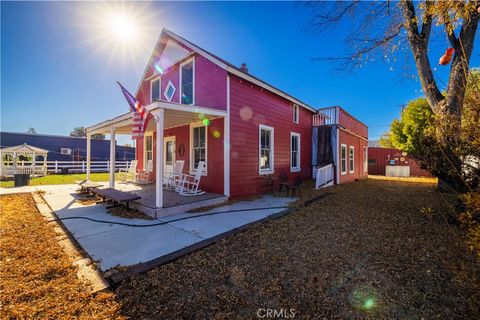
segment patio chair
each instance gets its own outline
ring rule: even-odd
[[[151,160],[147,160],[144,170],[139,170],[137,173],[135,181],[138,184],[149,184],[154,182],[153,179],[153,161]]]
[[[201,160],[198,164],[195,175],[186,174],[182,174],[178,180],[176,180],[176,190],[180,195],[187,196],[194,196],[203,194],[206,192],[199,189],[200,180],[203,172],[205,168],[205,162]]]
[[[172,172],[167,173],[165,177],[165,185],[167,189],[171,190],[175,190],[177,186],[177,181],[179,181],[183,172],[184,165],[185,161],[183,160],[178,160],[174,162],[176,163],[175,164]]]
[[[123,173],[123,180],[126,181],[134,181],[136,178],[137,173],[137,169],[138,161],[136,160],[132,160],[128,168],[123,168],[119,169],[118,173],[119,179],[120,180]]]

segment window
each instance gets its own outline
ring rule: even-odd
[[[150,135],[145,135],[144,142],[144,148],[145,152],[144,153],[144,167],[145,167],[148,160],[153,160],[153,137],[150,133]]]
[[[189,105],[194,104],[194,60],[190,60],[180,65],[180,93],[181,99],[180,103]]]
[[[205,161],[205,170],[207,170],[207,127],[201,123],[192,124],[190,133],[191,137],[191,163],[190,167],[191,171],[195,170],[197,168],[200,161]]]
[[[295,123],[299,123],[299,106],[295,104],[293,104],[293,122]]]
[[[346,150],[347,148],[345,144],[342,144],[341,147],[341,174],[344,175],[346,174],[347,170],[346,165],[347,167],[346,158],[347,154],[345,153],[347,152]]]
[[[364,172],[368,172],[368,162],[367,164],[368,156],[368,147],[364,147]]]
[[[151,102],[155,101],[160,99],[160,78],[156,78],[152,80],[151,80],[150,84],[151,94]]]
[[[274,147],[273,143],[274,139],[274,129],[271,127],[260,125],[259,128],[259,174],[268,174],[273,173],[274,167],[274,162],[273,155]]]
[[[172,82],[170,81],[169,81],[166,88],[165,87],[164,95],[167,100],[168,101],[170,102],[173,98],[174,94],[176,90],[176,89]]]
[[[350,173],[354,173],[354,148],[355,147],[351,146],[349,148],[349,171]]]
[[[293,172],[299,172],[300,170],[300,134],[296,133],[291,133],[290,150],[290,171]]]

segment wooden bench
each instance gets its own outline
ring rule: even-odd
[[[123,201],[126,205],[126,209],[129,210],[129,206],[130,202],[136,200],[141,199],[141,197],[137,195],[130,193],[121,191],[111,188],[106,188],[104,189],[95,189],[95,193],[100,196],[101,196],[103,201],[101,202],[105,202],[108,199],[112,201],[113,205],[105,207],[107,208],[107,209],[120,206]]]
[[[88,180],[84,180],[80,181],[73,181],[80,186],[80,189],[77,190],[77,192],[81,193],[92,194],[93,196],[94,190],[94,189],[102,186],[102,184]]]

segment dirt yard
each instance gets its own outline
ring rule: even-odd
[[[127,280],[112,290],[91,296],[75,277],[75,270],[55,241],[55,233],[36,211],[30,196],[2,196],[0,289],[1,299],[0,318],[117,318],[123,316],[133,319],[256,318],[271,309],[299,319],[310,318],[379,318],[472,319],[480,316],[480,264],[466,248],[464,231],[441,218],[451,211],[451,198],[435,192],[432,184],[368,180],[317,191],[305,190],[304,199],[324,195],[321,199],[282,218],[257,226],[183,258]]]
[[[368,180],[323,190],[325,197],[311,205],[283,218],[254,228],[226,239],[215,245],[171,263],[130,279],[116,289],[117,300],[122,304],[123,313],[134,318],[255,318],[259,315],[265,315],[265,309],[294,311],[296,318],[427,318],[477,318],[480,314],[480,265],[466,249],[464,233],[456,226],[449,225],[440,219],[432,221],[431,214],[441,215],[451,210],[448,197],[435,192],[431,184]],[[314,191],[305,197],[314,196]]]
[[[120,317],[120,307],[111,292],[103,292],[95,294],[90,294],[86,287],[78,280],[76,268],[72,266],[72,260],[64,253],[56,240],[57,234],[54,230],[52,225],[47,223],[36,209],[32,196],[28,194],[0,196],[1,217],[0,222],[0,250],[1,254],[0,275],[0,319],[111,319]]]

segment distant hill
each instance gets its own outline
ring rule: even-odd
[[[379,140],[369,140],[368,142],[368,146],[371,147],[381,147],[380,144]]]

